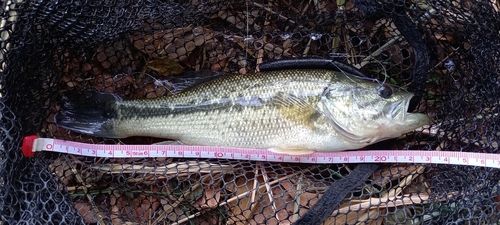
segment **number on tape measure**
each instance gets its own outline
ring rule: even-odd
[[[317,152],[306,155],[290,155],[282,154],[260,149],[241,149],[223,148],[204,146],[197,146],[153,145],[118,145],[88,144],[45,138],[35,138],[29,148],[33,151],[49,151],[95,157],[114,157],[118,158],[129,157],[164,157],[187,158],[210,158],[235,159],[299,163],[361,163],[365,162],[394,163],[400,162],[407,163],[424,163],[447,164],[482,166],[500,168],[500,155],[487,153],[477,153],[442,151],[387,150],[354,151],[340,152]],[[23,143],[23,150],[26,146]]]

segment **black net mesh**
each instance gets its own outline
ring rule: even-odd
[[[247,1],[240,0],[142,1],[34,1],[10,0],[2,2],[0,28],[1,142],[0,149],[0,220],[4,224],[289,224],[296,220],[321,197],[326,187],[345,176],[353,169],[352,165],[309,165],[245,161],[159,158],[149,159],[121,159],[84,157],[64,154],[38,153],[32,158],[23,158],[20,149],[23,136],[30,134],[89,143],[124,144],[152,144],[163,140],[150,138],[105,139],[70,132],[54,125],[54,115],[59,109],[58,101],[61,92],[68,90],[95,90],[132,98],[153,98],[176,92],[172,81],[178,72],[207,70],[252,74],[262,62],[277,59],[310,56],[331,57],[357,67],[369,76],[408,88],[420,81],[413,75],[422,57],[414,43],[421,35],[431,66],[426,70],[425,89],[416,110],[432,117],[434,125],[368,148],[443,150],[498,153],[499,119],[498,112],[499,94],[500,4],[496,1],[478,0],[338,1],[326,0],[294,1],[285,0]],[[480,167],[419,164],[387,164],[380,167],[365,184],[352,191],[324,224],[497,224],[500,196],[498,170]],[[413,26],[418,31],[416,36],[410,34]]]

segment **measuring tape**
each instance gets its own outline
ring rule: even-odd
[[[42,151],[65,153],[84,156],[115,158],[137,158],[160,157],[185,158],[211,158],[245,160],[277,162],[326,164],[341,163],[425,163],[479,166],[496,168],[500,168],[500,154],[478,153],[443,151],[387,150],[352,151],[334,152],[316,152],[311,154],[301,155],[294,155],[282,154],[260,149],[249,149],[203,146],[171,145],[118,145],[90,144],[33,136],[28,136],[23,139],[22,151],[26,157],[34,156],[35,152]]]

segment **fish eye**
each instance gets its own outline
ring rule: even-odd
[[[378,87],[377,92],[378,90],[378,95],[383,98],[388,98],[392,96],[393,92],[392,88],[390,86],[386,85],[382,85]]]

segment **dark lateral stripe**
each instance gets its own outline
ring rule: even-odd
[[[202,112],[208,112],[216,110],[226,109],[226,110],[230,109],[235,112],[238,112],[242,110],[246,107],[254,107],[259,108],[265,105],[263,101],[256,102],[255,99],[249,101],[241,99],[234,101],[227,99],[222,101],[217,102],[213,101],[209,101],[194,105],[181,105],[169,106],[165,105],[161,107],[149,108],[142,107],[136,106],[120,106],[118,111],[122,114],[120,119],[124,120],[129,119],[146,119],[154,117],[165,117],[168,115],[183,115],[194,114]]]

